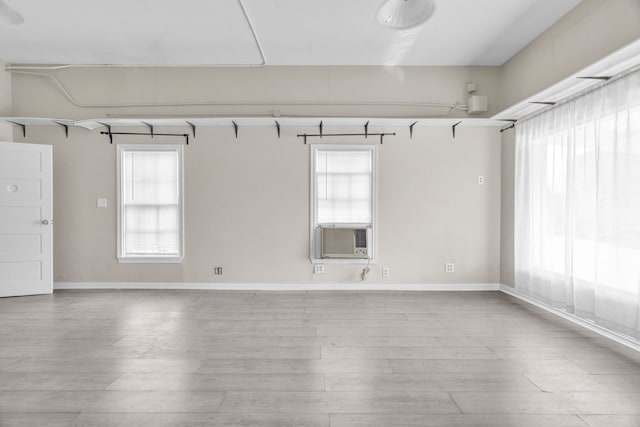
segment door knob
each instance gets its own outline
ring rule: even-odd
[[[40,222],[44,225],[48,225],[49,223],[49,221],[45,219]]]

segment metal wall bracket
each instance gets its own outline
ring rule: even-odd
[[[69,130],[69,126],[66,124],[56,121],[55,122],[55,123],[63,127],[65,132],[65,136],[68,140]]]
[[[456,127],[462,123],[462,121],[460,121],[452,125],[452,135],[455,140],[456,134]]]
[[[107,132],[101,132],[101,134],[108,134],[109,136],[110,144],[113,144],[113,138],[111,129],[111,125],[105,123],[99,122],[98,123],[106,127],[107,128]]]
[[[513,128],[515,128],[515,123],[514,123],[509,126],[505,128],[500,129],[500,133],[504,133],[503,132]]]
[[[234,127],[235,134],[236,140],[238,137],[238,124],[234,121],[232,121],[232,123]]]
[[[276,119],[275,123],[277,131],[278,138],[280,138],[281,134],[281,131],[279,122]]]
[[[24,124],[8,120],[7,122],[11,123],[11,124],[19,126],[22,128],[23,138],[26,138],[26,125]]]
[[[185,122],[191,127],[192,133],[193,138],[195,139],[196,135],[196,126],[192,123],[188,121]]]
[[[597,80],[601,80],[606,81],[612,78],[612,76],[581,76],[576,78],[581,79],[586,79]]]
[[[143,124],[149,127],[150,131],[151,138],[155,137],[154,136],[154,129],[153,125],[150,124],[146,122],[142,121]]]
[[[511,125],[505,128],[500,129],[500,133],[510,129],[515,128],[515,124],[517,121],[517,119],[496,119],[499,121],[511,122]]]
[[[365,134],[365,139],[369,138],[368,137],[368,131],[369,121],[367,121],[364,126]]]
[[[410,126],[409,124],[410,137],[412,140],[413,133],[413,129],[414,127],[417,123],[417,121],[413,122]]]

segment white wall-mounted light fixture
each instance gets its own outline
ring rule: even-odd
[[[435,11],[435,0],[385,0],[378,9],[377,14],[377,18],[380,24],[386,27],[399,30],[410,29],[421,25],[431,18]]]
[[[19,25],[24,23],[24,17],[18,12],[14,9],[4,0],[0,0],[0,22],[12,25]]]

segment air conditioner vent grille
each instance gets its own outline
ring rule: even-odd
[[[355,247],[358,248],[367,248],[367,236],[366,229],[356,229],[355,232]]]

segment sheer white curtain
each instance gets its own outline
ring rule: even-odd
[[[516,125],[515,254],[516,288],[532,297],[618,332],[640,339],[640,73],[634,73]]]

